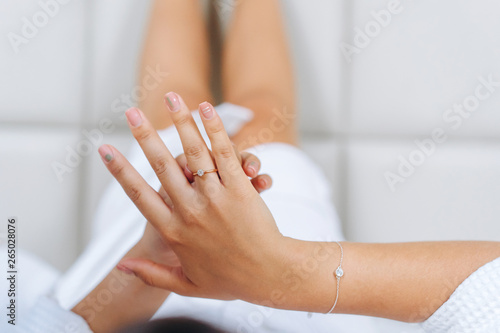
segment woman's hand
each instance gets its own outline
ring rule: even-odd
[[[167,265],[171,267],[179,267],[180,263],[177,256],[165,242],[152,225],[148,223],[141,239],[134,248],[139,253],[145,258],[155,261],[155,262]],[[258,193],[261,193],[269,189],[272,185],[272,178],[268,175],[259,175],[261,164],[259,159],[253,154],[246,152],[240,153],[233,144],[234,151],[240,162],[243,169],[248,177],[251,177],[251,182]],[[187,160],[185,154],[181,154],[176,159],[179,165],[184,171],[186,177],[190,183],[194,183],[195,177],[187,164]],[[162,186],[158,192],[166,204],[171,206],[172,202],[168,194]],[[120,266],[119,269],[126,270],[126,267]]]
[[[143,258],[121,260],[118,268],[133,272],[148,284],[170,290],[182,295],[228,299],[256,299],[261,296],[267,298],[274,284],[279,282],[287,255],[284,244],[288,241],[279,232],[271,214],[242,168],[241,163],[214,108],[208,103],[200,104],[200,113],[213,149],[211,154],[202,138],[188,109],[179,97],[171,93],[169,97],[175,102],[174,111],[170,113],[181,137],[189,170],[208,170],[217,168],[218,172],[194,177],[192,185],[187,178],[185,170],[172,156],[152,126],[139,109],[127,110],[127,117],[132,131],[157,175],[171,204],[167,203],[161,195],[149,186],[118,151],[109,145],[101,147],[100,152],[108,168],[148,221],[153,225],[167,245],[177,254],[181,265],[159,263]]]
[[[242,167],[246,175],[251,178],[251,181],[258,193],[262,193],[272,187],[272,180],[270,176],[265,174],[260,176],[259,173],[261,167],[260,160],[254,155],[250,153],[246,152],[239,152],[235,145],[233,143],[233,147]],[[189,169],[187,162],[186,154],[180,154],[176,159],[179,165],[183,170],[186,177],[190,183],[193,183],[195,179],[195,176],[193,176],[193,171]],[[213,154],[211,154],[212,158],[213,160]]]

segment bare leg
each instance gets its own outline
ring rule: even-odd
[[[152,9],[152,16],[150,22],[141,63],[141,78],[148,74],[147,67],[154,69],[159,66],[162,72],[169,73],[156,88],[148,92],[148,96],[139,105],[157,129],[164,128],[172,124],[170,117],[166,113],[163,98],[164,94],[170,91],[174,91],[180,94],[190,108],[196,109],[199,103],[206,101],[212,102],[213,100],[210,90],[210,82],[209,49],[206,29],[201,6],[199,0],[155,0]]]
[[[222,68],[223,92],[226,101],[249,108],[255,112],[255,119],[231,139],[242,149],[261,143],[274,141],[297,144],[296,118],[293,73],[281,13],[279,1],[275,0],[237,0],[233,19],[230,25],[224,49]]]

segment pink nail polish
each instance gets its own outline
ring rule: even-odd
[[[205,119],[209,120],[213,118],[214,112],[213,106],[209,103],[208,102],[204,102],[199,105],[199,109],[201,113],[201,114]]]
[[[99,153],[101,157],[105,163],[109,163],[113,159],[114,155],[112,150],[111,150],[109,146],[105,145],[102,145],[98,150]]]
[[[142,117],[138,109],[136,108],[130,108],[125,113],[130,126],[135,127],[137,127],[141,125],[143,120],[142,121]]]
[[[170,92],[165,95],[165,102],[171,112],[176,112],[180,110],[181,106],[179,97],[176,93],[172,92]]]

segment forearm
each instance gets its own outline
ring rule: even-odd
[[[151,318],[171,292],[148,286],[141,280],[133,275],[126,274],[114,268],[96,288],[89,293],[85,298],[72,309],[72,311],[84,318],[94,332],[110,332],[135,322],[147,320]],[[136,248],[132,248],[123,258],[131,257],[144,256],[144,253]]]
[[[500,256],[500,242],[426,242],[419,243],[377,244],[343,243],[344,253],[343,267],[345,274],[340,281],[340,292],[338,302],[334,312],[375,316],[411,322],[424,321],[441,306],[461,283],[478,268]],[[275,296],[271,301],[274,306],[306,311],[327,312],[335,301],[337,282],[333,274],[340,262],[340,249],[336,243],[323,243],[301,242],[295,245],[293,264],[289,265],[289,270],[283,274],[281,290],[283,296],[279,298]]]

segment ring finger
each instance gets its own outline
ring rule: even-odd
[[[165,95],[165,102],[179,134],[184,150],[189,168],[194,173],[195,179],[200,181],[202,185],[209,181],[212,183],[216,181],[220,183],[214,162],[207,146],[198,129],[189,109],[180,96],[173,92],[171,92]]]

